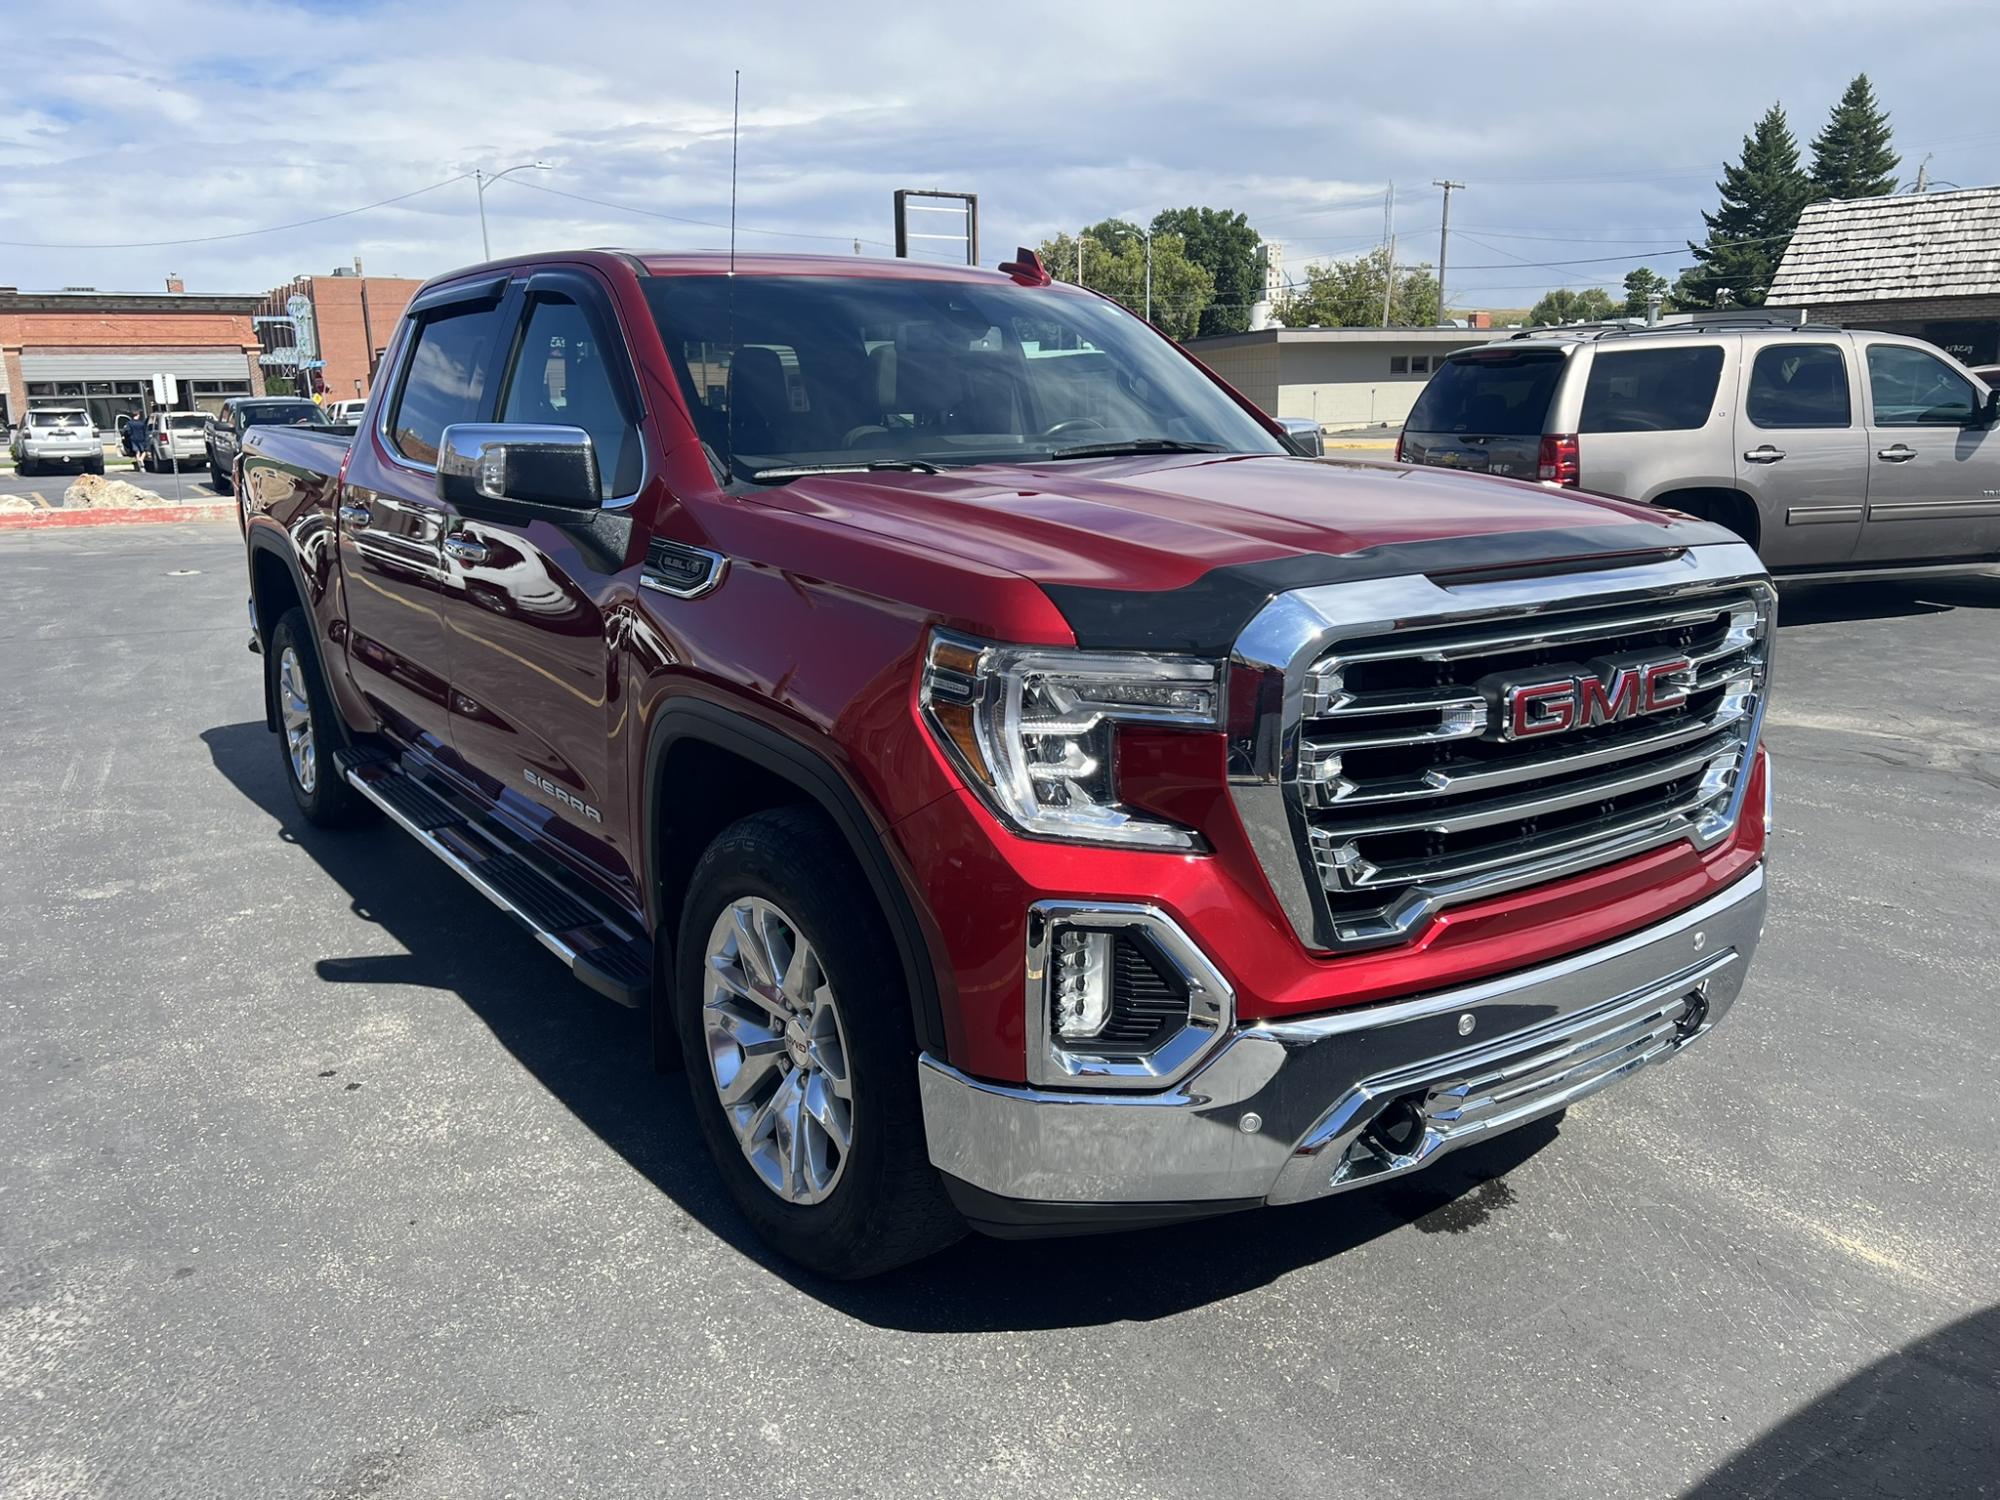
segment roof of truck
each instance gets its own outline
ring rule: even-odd
[[[1001,271],[939,261],[797,253],[738,253],[732,263],[737,274],[869,277],[908,277],[931,280],[1010,282],[1011,278]],[[727,250],[682,252],[629,252],[653,275],[725,275],[733,268]]]

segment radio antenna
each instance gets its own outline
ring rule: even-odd
[[[734,388],[734,366],[737,355],[734,311],[738,144],[740,129],[740,68],[734,71],[732,115],[731,193],[730,204],[727,325],[730,362],[726,388],[727,400],[725,416],[725,486],[734,480],[733,432],[736,403]]]

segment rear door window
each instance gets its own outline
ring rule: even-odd
[[[1751,424],[1760,428],[1847,428],[1851,423],[1851,404],[1845,356],[1839,348],[1827,345],[1771,345],[1759,351],[1754,360],[1744,410]]]
[[[1564,362],[1561,352],[1547,349],[1534,351],[1480,352],[1447,358],[1424,388],[1405,425],[1412,432],[1493,436],[1540,436]]]
[[[1721,345],[1699,345],[1618,351],[1597,350],[1586,384],[1578,432],[1599,433],[1686,430],[1705,426],[1713,409],[1723,358]]]
[[[499,317],[497,303],[452,304],[425,318],[414,333],[414,343],[390,423],[390,440],[399,453],[416,463],[435,465],[444,428],[453,424],[476,420],[483,410],[487,370]]]

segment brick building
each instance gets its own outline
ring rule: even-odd
[[[2000,186],[1967,190],[1821,202],[1805,209],[1767,296],[1768,307],[1804,309],[1812,320],[1919,337],[1939,346],[1969,365],[2000,362]]]
[[[261,300],[254,294],[186,293],[177,278],[169,278],[164,293],[126,293],[79,289],[46,292],[0,287],[0,412],[11,426],[30,405],[87,404],[99,428],[110,430],[120,413],[151,404],[150,376],[161,372],[177,377],[179,408],[215,410],[225,396],[251,392],[260,349],[251,316]]]
[[[363,276],[358,259],[353,269],[340,267],[328,275],[296,277],[288,284],[271,290],[261,302],[257,327],[264,343],[259,357],[267,387],[323,391],[330,401],[368,395],[376,365],[406,305],[423,283],[419,279]],[[306,311],[303,320],[293,318],[293,299],[303,297]],[[302,362],[312,385],[297,383]]]

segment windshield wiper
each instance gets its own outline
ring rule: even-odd
[[[1149,437],[1127,440],[1102,442],[1065,447],[1053,451],[1048,457],[1053,460],[1162,453],[1218,453],[1228,451],[1224,444],[1193,442],[1163,437]]]
[[[918,459],[884,459],[869,462],[839,463],[774,467],[752,471],[748,477],[757,483],[776,483],[807,476],[882,471],[894,471],[936,474],[944,472],[939,466]]]

